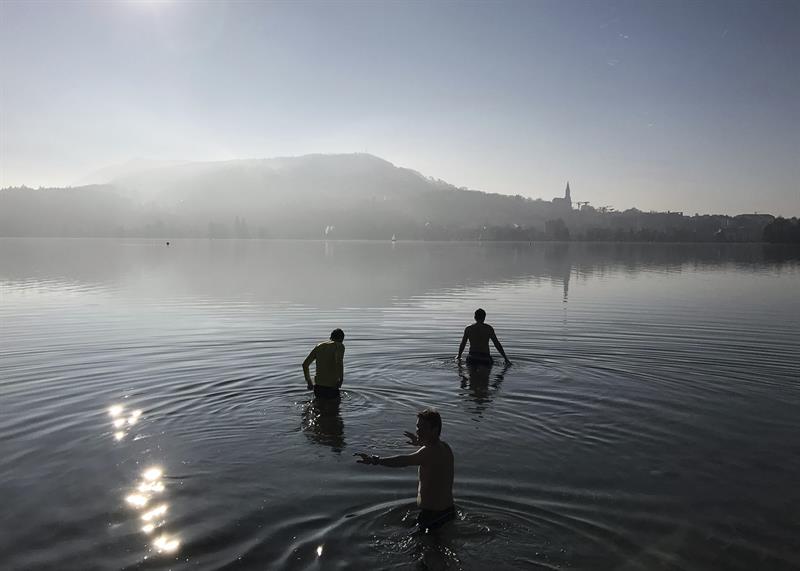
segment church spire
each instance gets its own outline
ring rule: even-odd
[[[568,180],[567,183],[565,193],[565,200],[569,203],[570,207],[572,202],[571,199],[571,195],[570,188]]]

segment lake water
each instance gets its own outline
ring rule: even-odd
[[[419,560],[460,569],[777,570],[800,567],[800,328],[800,251],[759,245],[508,244],[232,241],[54,240],[4,239],[0,241],[0,492],[3,501],[0,555],[3,569],[413,569]],[[443,416],[443,437],[455,450],[457,522],[449,531],[429,537],[414,533],[416,471],[359,465],[352,454],[359,451],[386,455],[409,452],[402,432],[414,428],[416,410],[434,405]],[[299,366],[310,349],[337,326],[346,331],[345,392],[339,406],[320,409],[310,398]],[[478,306],[485,308],[514,365],[485,372],[462,369],[453,361],[463,331]]]

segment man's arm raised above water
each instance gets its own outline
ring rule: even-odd
[[[302,364],[303,371],[305,379],[306,380],[308,389],[311,390],[313,389],[313,384],[311,378],[309,369],[310,365],[316,358],[316,352],[317,348],[315,346],[306,358]]]
[[[362,458],[356,462],[364,464],[378,465],[388,467],[403,467],[421,465],[427,461],[430,453],[429,447],[424,446],[412,454],[387,457],[382,457],[374,455],[369,455],[362,453],[358,453],[354,454]]]
[[[464,350],[465,349],[468,338],[468,333],[469,327],[465,328],[463,336],[461,341],[460,344],[458,352],[457,359],[460,359]]]
[[[498,352],[502,355],[506,363],[510,364],[510,361],[506,355],[503,348],[498,339],[493,329],[491,331],[490,338]]]

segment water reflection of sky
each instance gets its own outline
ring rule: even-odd
[[[705,542],[674,547],[697,568],[715,568],[707,559],[725,541],[728,568],[754,569],[766,554],[769,569],[780,569],[781,546],[790,541],[792,515],[777,490],[790,489],[799,464],[791,435],[797,432],[797,262],[772,262],[758,246],[741,248],[734,257],[660,245],[597,252],[584,246],[396,244],[335,244],[325,257],[322,243],[282,244],[283,255],[266,244],[190,244],[165,253],[144,242],[125,247],[110,241],[76,255],[55,244],[0,266],[0,362],[0,442],[6,450],[0,486],[11,525],[0,543],[8,568],[114,568],[169,567],[189,558],[215,569],[231,566],[289,568],[352,560],[354,569],[403,562],[417,480],[414,470],[362,470],[348,452],[400,453],[406,450],[401,430],[413,429],[414,411],[432,404],[443,412],[446,439],[458,453],[457,502],[464,515],[454,550],[470,569],[514,557],[571,568],[617,568],[647,545],[690,524],[697,539],[731,528],[710,550]],[[303,357],[337,325],[346,330],[345,396],[332,414],[312,407],[300,367]],[[514,365],[503,374],[498,362],[488,375],[459,370],[452,357],[477,304],[483,305]],[[66,539],[60,529],[101,528],[110,522],[108,537]],[[54,506],[69,525],[47,526],[53,512],[39,505]],[[641,564],[653,568],[671,563],[654,555]]]

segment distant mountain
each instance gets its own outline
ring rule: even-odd
[[[291,205],[309,206],[309,202],[334,206],[338,204],[376,197],[392,197],[433,190],[438,186],[414,170],[396,167],[387,161],[368,154],[347,154],[343,155],[311,155],[296,157],[189,163],[141,169],[111,179],[107,182],[130,197],[163,205],[187,203],[191,208],[236,211]]]
[[[133,159],[125,163],[105,167],[82,177],[71,186],[82,186],[102,184],[107,184],[113,180],[118,179],[137,173],[185,164],[189,161],[174,161],[139,159]]]
[[[372,155],[360,153],[226,161],[166,164],[152,163],[130,164],[107,174],[114,174],[103,188],[134,205],[136,210],[157,214],[151,223],[175,229],[178,234],[224,237],[232,236],[321,237],[328,228],[329,235],[341,238],[381,238],[395,234],[405,238],[420,238],[445,228],[475,227],[492,224],[544,223],[546,217],[541,210],[541,202],[460,189],[443,181],[426,177],[414,170],[397,167],[385,160]]]
[[[210,162],[169,162],[135,161],[92,174],[104,184],[58,189],[11,188],[0,191],[0,236],[116,236],[240,238],[295,238],[388,239],[394,234],[399,239],[473,239],[538,240],[543,239],[736,241],[761,239],[764,228],[774,217],[685,217],[679,213],[643,213],[634,209],[623,212],[598,212],[591,208],[573,209],[565,199],[548,201],[462,189],[368,154],[342,154]]]

